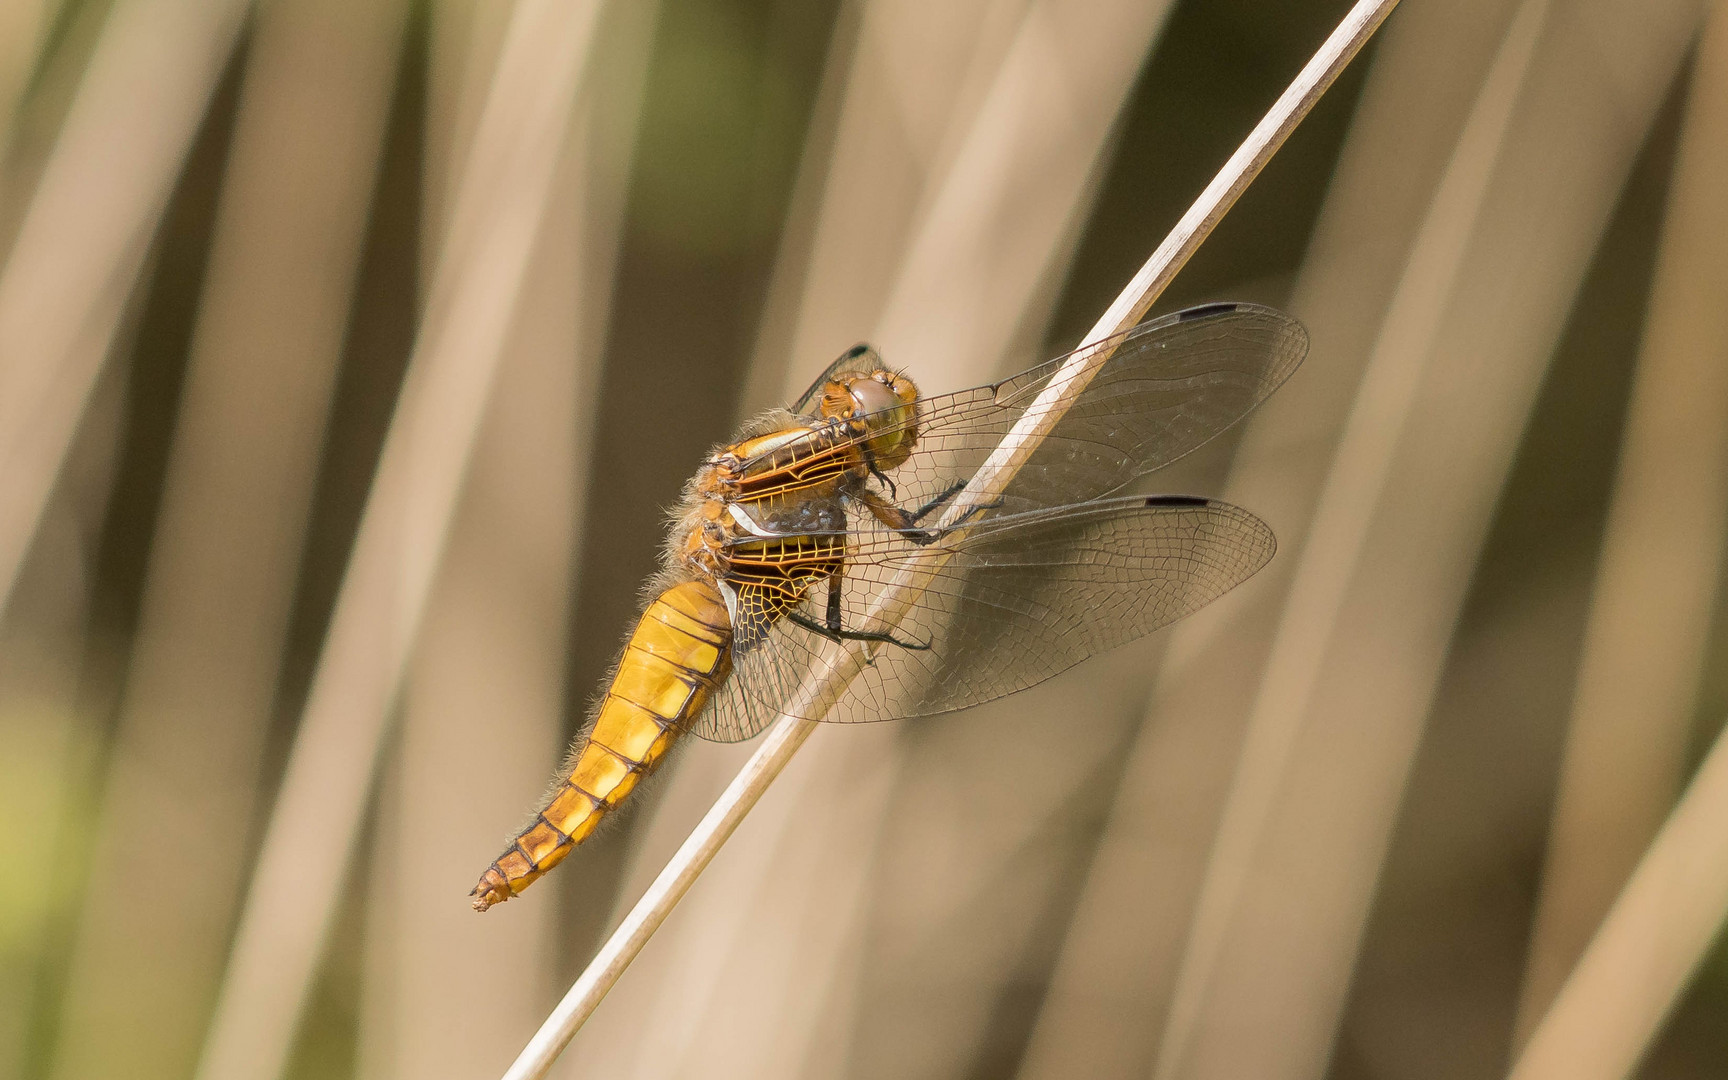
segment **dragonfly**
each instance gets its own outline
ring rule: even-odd
[[[782,714],[839,724],[938,715],[1010,695],[1196,611],[1252,576],[1274,556],[1274,533],[1253,513],[1199,496],[1119,494],[1129,483],[1186,455],[1247,415],[1289,377],[1306,356],[1308,339],[1299,321],[1268,307],[1221,302],[1178,311],[1086,348],[1109,357],[1001,492],[983,500],[966,486],[1070,357],[1058,357],[1000,382],[929,398],[867,344],[852,347],[827,367],[795,402],[752,421],[705,460],[682,493],[643,612],[548,794],[470,894],[478,911],[516,896],[561,861],[619,807],[685,733],[724,743],[749,739]],[[799,694],[806,678],[838,644],[870,651],[839,699],[817,709]],[[924,584],[890,619],[882,601],[911,575]]]

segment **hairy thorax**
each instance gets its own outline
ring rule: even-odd
[[[846,433],[840,425],[803,423],[719,448],[702,466],[684,492],[668,552],[691,573],[718,580],[729,572],[729,553],[739,545],[770,538],[842,532],[847,521],[840,497],[864,471],[852,461]]]
[[[865,489],[868,478],[903,463],[916,439],[916,386],[899,374],[879,369],[832,380],[824,388],[816,418],[780,410],[766,414],[746,428],[737,442],[719,448],[705,461],[684,491],[666,547],[666,573],[673,576],[697,576],[724,585],[742,554],[751,563],[771,549],[786,558],[785,542],[805,537],[826,560],[844,548],[847,498],[871,500]]]

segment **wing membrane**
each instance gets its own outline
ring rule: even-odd
[[[1126,497],[991,518],[922,549],[887,530],[859,530],[850,539],[840,606],[849,631],[887,630],[870,624],[871,603],[904,571],[933,567],[940,555],[947,558],[894,634],[924,650],[885,643],[832,710],[810,719],[856,722],[937,714],[989,701],[1042,682],[1086,658],[1138,638],[1205,605],[1250,576],[1269,560],[1275,547],[1271,531],[1253,515],[1233,506],[1203,499]],[[828,640],[784,618],[763,638],[734,654],[734,673],[695,725],[696,734],[722,742],[749,738],[783,710]],[[814,586],[800,608],[807,619],[819,621],[827,601],[824,584]]]
[[[788,409],[795,414],[807,416],[814,413],[827,382],[848,374],[868,374],[883,367],[883,361],[875,349],[867,343],[860,342],[841,354],[822,371],[798,399]]]
[[[1274,309],[1248,304],[1217,304],[1191,309],[1148,322],[1092,348],[1115,351],[1006,490],[1003,509],[1010,513],[1083,502],[1113,492],[1132,480],[1183,457],[1242,418],[1268,396],[1299,366],[1307,351],[1307,334],[1296,320]],[[925,399],[919,407],[919,439],[911,459],[889,473],[897,503],[916,507],[971,475],[1016,423],[1068,357],[1059,357],[998,383]],[[813,389],[845,365],[850,353],[826,370]]]

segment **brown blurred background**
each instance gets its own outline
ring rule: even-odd
[[[614,824],[523,898],[479,917],[464,894],[545,785],[633,615],[672,501],[706,449],[863,337],[935,393],[991,379],[1073,346],[1349,7],[1343,0],[517,0],[0,0],[0,1005],[0,1078],[471,1077],[498,1075],[751,749],[690,743]],[[564,1055],[555,1077],[1102,1077],[1438,1080],[1517,1075],[1728,1078],[1728,954],[1711,945],[1728,901],[1728,801],[1707,757],[1728,712],[1728,621],[1717,598],[1728,490],[1728,11],[1681,0],[1405,0],[1157,305],[1243,298],[1290,309],[1313,335],[1307,365],[1246,427],[1150,480],[1155,489],[1223,495],[1267,518],[1282,544],[1272,568],[1198,617],[1010,700],[949,718],[819,732]]]

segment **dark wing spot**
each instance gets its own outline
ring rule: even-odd
[[[1185,309],[1176,314],[1178,322],[1188,322],[1236,311],[1240,305],[1234,302],[1222,302],[1199,305]]]
[[[1204,507],[1210,505],[1210,500],[1202,497],[1182,495],[1161,495],[1147,497],[1144,504],[1148,507]]]

